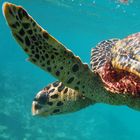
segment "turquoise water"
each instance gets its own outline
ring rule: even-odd
[[[32,139],[37,140],[111,140],[131,140],[140,139],[140,112],[138,112],[123,106],[119,107],[102,104],[97,104],[95,105],[74,113],[46,118],[33,117],[31,114],[31,106],[32,100],[38,91],[44,87],[49,83],[53,82],[55,79],[47,73],[30,63],[26,61],[27,56],[23,52],[13,38],[1,12],[0,15],[0,89],[0,140],[28,140]],[[104,39],[114,38],[122,38],[132,33],[139,32],[140,30],[140,1],[136,0],[132,1],[128,4],[121,4],[113,0],[58,0],[8,0],[10,2],[24,6],[39,24],[47,30],[76,54],[80,56],[83,62],[89,63],[90,59],[90,53],[91,47],[93,47],[99,42]],[[0,2],[1,7],[4,0]]]

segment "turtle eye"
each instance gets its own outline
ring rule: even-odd
[[[47,103],[48,99],[48,93],[45,92],[45,93],[40,94],[40,96],[34,98],[34,102],[35,100],[38,104],[45,105]]]
[[[46,94],[41,94],[38,101],[39,104],[46,104],[46,103],[48,100],[48,94],[44,93]]]

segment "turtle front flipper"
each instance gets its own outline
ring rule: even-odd
[[[59,114],[64,114],[74,112],[84,108],[90,105],[95,103],[94,101],[89,99],[78,92],[72,89],[65,86],[64,85],[63,83],[57,81],[51,84],[50,84],[38,93],[34,99],[32,105],[32,114],[34,115],[45,116],[45,117],[47,116]]]
[[[13,35],[17,41],[23,49],[28,55],[29,57],[29,61],[30,61],[39,67],[46,71],[50,73],[60,81],[66,86],[77,91],[83,95],[84,95],[90,99],[95,101],[98,102],[106,103],[116,105],[127,105],[132,107],[133,108],[140,110],[140,98],[136,98],[131,94],[112,94],[112,92],[105,90],[104,86],[99,78],[89,69],[88,65],[82,63],[80,59],[76,56],[69,50],[65,48],[65,46],[55,39],[46,31],[37,24],[33,19],[22,7],[14,5],[15,4],[5,3],[3,6],[3,12],[11,30]],[[132,46],[134,45],[129,45]]]
[[[93,91],[93,90],[87,86],[84,85],[88,84],[86,83],[91,81],[90,87],[91,86],[95,83],[93,83],[94,75],[87,65],[82,63],[79,57],[75,56],[70,50],[66,49],[64,45],[63,45],[58,41],[54,38],[46,31],[37,24],[33,19],[21,6],[17,6],[13,4],[9,3],[5,3],[3,6],[3,11],[6,19],[11,30],[13,35],[24,51],[28,54],[29,58],[29,61],[33,63],[51,74],[62,82],[67,86],[78,91],[82,94],[88,93],[88,95],[93,96],[89,94]],[[88,89],[92,90],[89,93]]]

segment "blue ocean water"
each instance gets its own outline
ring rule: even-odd
[[[28,140],[32,139],[39,140],[94,140],[131,140],[140,139],[140,112],[136,111],[124,106],[114,106],[102,104],[96,104],[75,113],[65,115],[53,116],[47,118],[35,117],[31,116],[31,106],[32,100],[38,91],[55,80],[52,76],[30,63],[26,61],[27,57],[13,38],[7,25],[1,11],[0,16],[0,94],[0,140]],[[9,0],[9,2],[24,6],[27,10],[42,27],[46,29],[55,37],[63,43],[77,55],[81,57],[82,61],[88,63],[90,62],[90,50],[99,42],[105,39],[114,38],[123,38],[130,34],[140,31],[140,1],[136,0],[130,1],[129,4],[123,4],[113,0],[39,0]],[[4,0],[0,1],[0,7],[2,7]]]

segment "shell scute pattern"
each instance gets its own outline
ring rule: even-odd
[[[136,33],[136,34],[131,35],[124,39],[117,42],[115,46],[111,49],[112,55],[113,53],[112,61],[111,61],[114,68],[122,70],[125,70],[134,74],[135,74],[140,77],[140,33]]]
[[[120,39],[111,39],[109,40],[105,40],[97,44],[98,45],[94,48],[92,48],[91,53],[91,62],[90,60],[91,67],[93,71],[94,72],[96,73],[99,69],[105,65],[105,63],[109,62],[110,60],[111,62],[111,58],[112,56],[111,51],[110,51],[113,46],[115,46],[115,43]]]

